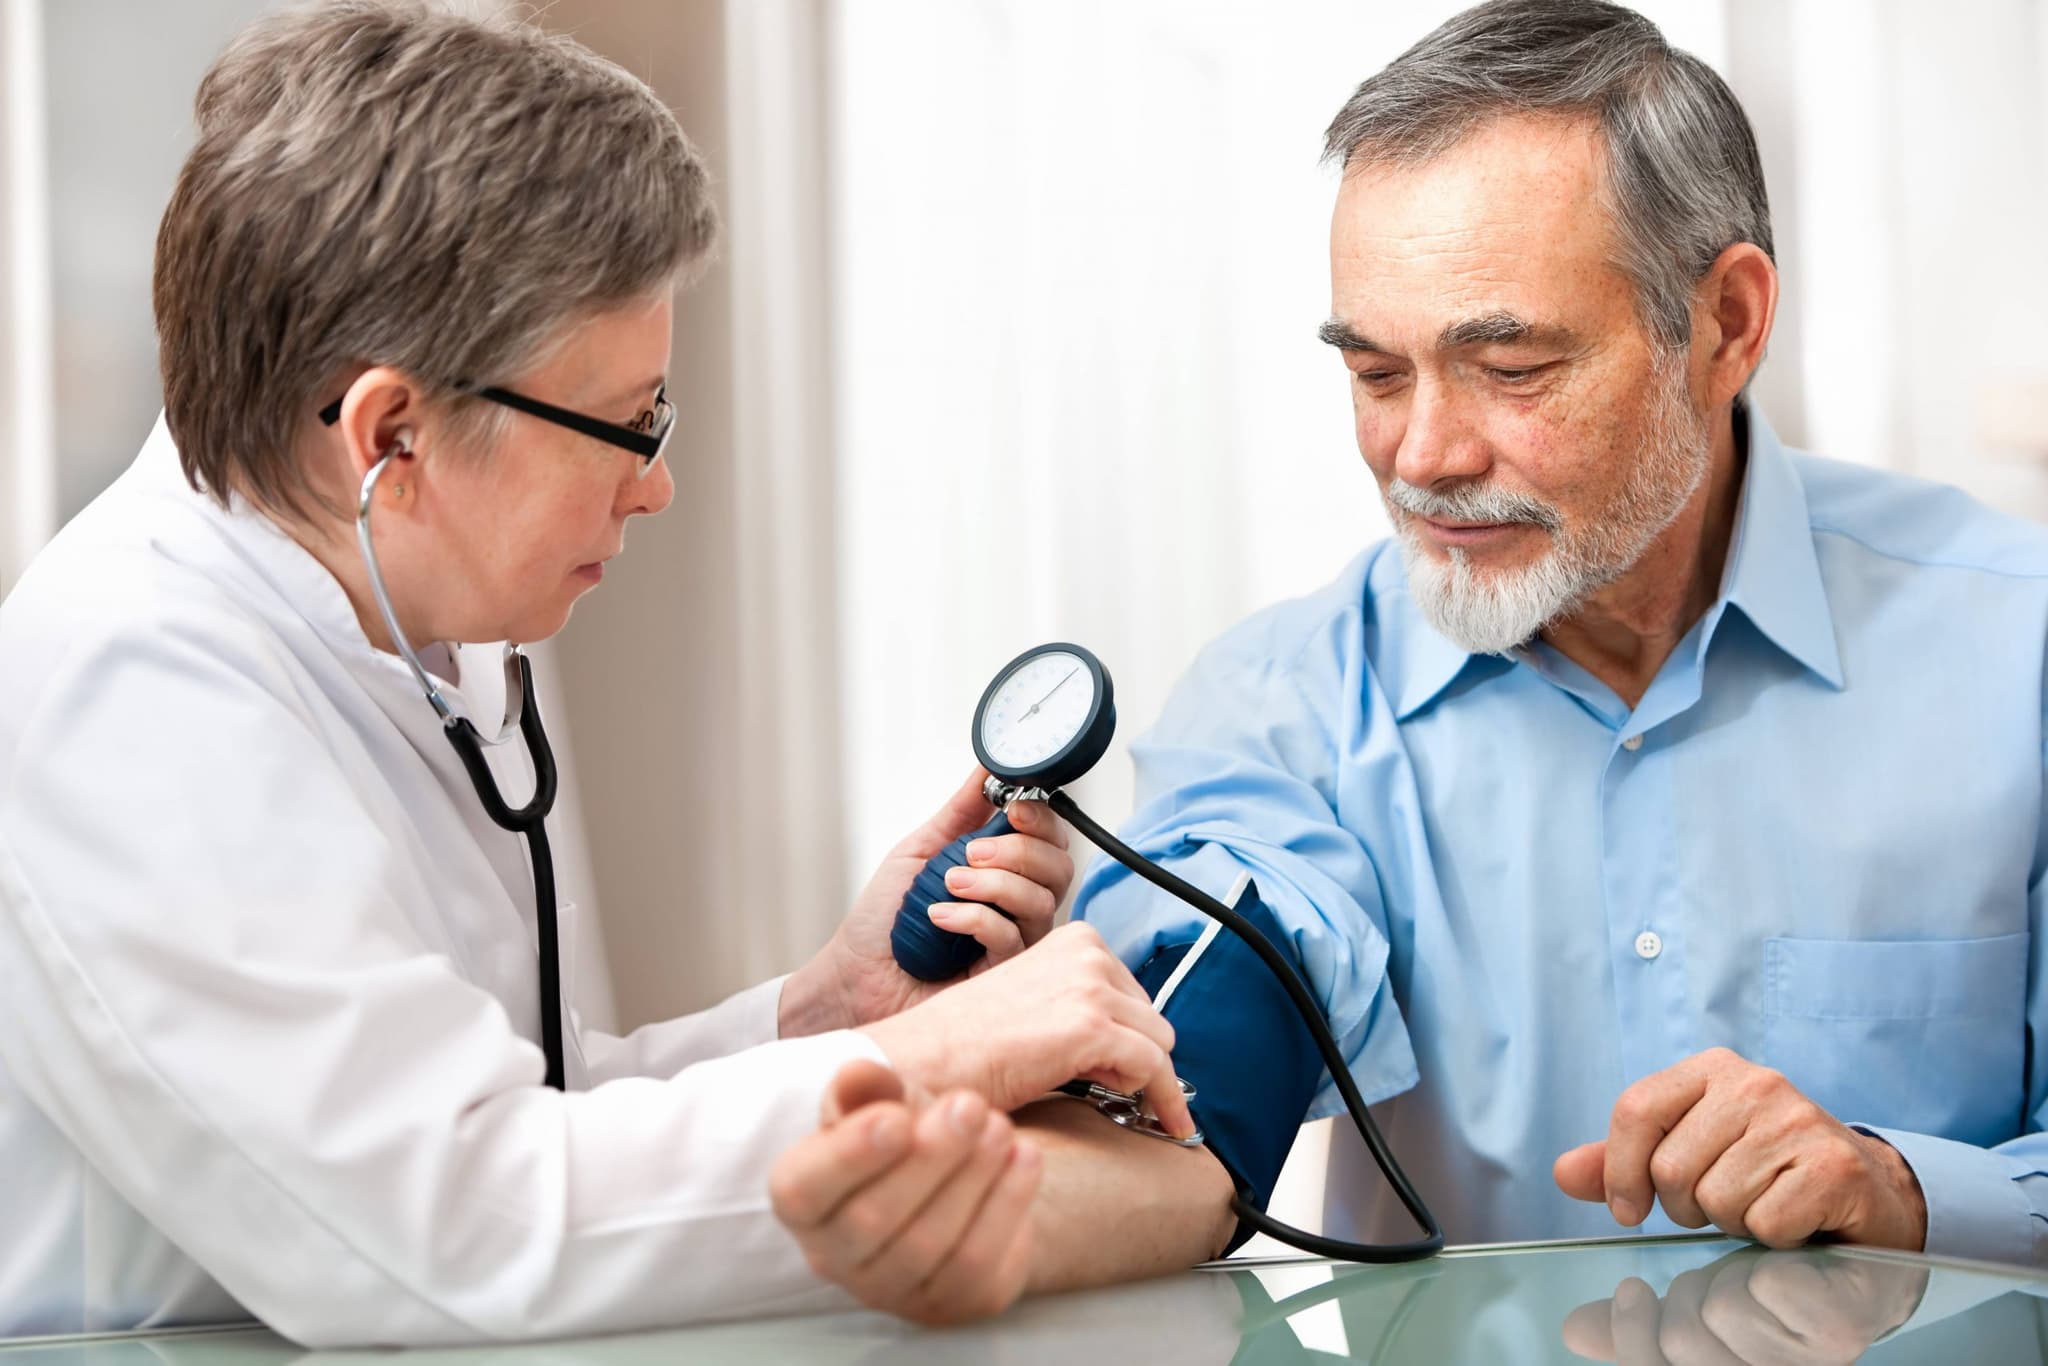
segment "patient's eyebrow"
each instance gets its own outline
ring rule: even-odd
[[[1484,344],[1533,343],[1546,344],[1569,342],[1572,336],[1568,329],[1555,326],[1539,326],[1504,310],[1497,311],[1460,321],[1444,327],[1437,340],[1438,347],[1445,350]]]
[[[1319,340],[1345,351],[1378,351],[1382,349],[1352,329],[1349,324],[1333,317],[1322,323],[1318,330]]]

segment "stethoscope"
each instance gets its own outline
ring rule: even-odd
[[[505,645],[506,714],[496,737],[486,740],[467,717],[457,715],[421,662],[399,623],[382,575],[371,533],[372,498],[378,482],[393,456],[404,452],[401,445],[382,455],[362,480],[355,520],[357,538],[377,607],[394,643],[443,725],[443,733],[457,753],[488,816],[503,829],[526,837],[533,872],[538,928],[542,1047],[546,1062],[545,1085],[561,1091],[565,1087],[557,900],[551,852],[544,825],[557,794],[557,772],[532,687],[530,661],[516,644]],[[487,763],[483,747],[508,743],[515,730],[524,737],[536,778],[535,791],[526,803],[515,808],[505,799]]]

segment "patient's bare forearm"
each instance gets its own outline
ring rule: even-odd
[[[1111,1284],[1181,1270],[1219,1255],[1237,1225],[1231,1206],[1233,1187],[1221,1164],[1205,1149],[1183,1148],[1122,1129],[1087,1105],[1064,1099],[1047,1099],[1017,1112],[1016,1119],[1044,1153],[1044,1176],[1034,1208],[1032,1294]]]

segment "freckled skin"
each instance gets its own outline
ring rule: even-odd
[[[1529,494],[1558,509],[1570,532],[1602,519],[1638,458],[1653,408],[1655,356],[1628,278],[1612,263],[1613,234],[1602,194],[1604,149],[1590,120],[1515,116],[1490,121],[1426,164],[1351,168],[1341,186],[1332,223],[1332,317],[1374,348],[1346,351],[1359,449],[1383,490],[1391,478],[1446,491],[1475,481]],[[1744,244],[1728,248],[1699,286],[1687,373],[1694,407],[1707,415],[1712,451],[1711,473],[1680,514],[1628,573],[1596,594],[1576,615],[1545,630],[1545,638],[1634,704],[1676,642],[1713,601],[1733,524],[1741,474],[1732,429],[1732,400],[1762,352],[1775,300],[1775,274],[1762,251]],[[1549,549],[1547,533],[1523,527],[1467,552],[1480,574],[1524,569]],[[1502,312],[1559,335],[1443,348],[1438,335],[1452,323]]]

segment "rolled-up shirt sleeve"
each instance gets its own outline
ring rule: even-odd
[[[1220,899],[1248,872],[1332,1028],[1365,1100],[1373,1104],[1413,1087],[1417,1079],[1415,1055],[1389,984],[1386,912],[1372,855],[1337,819],[1331,800],[1333,751],[1326,726],[1339,707],[1318,695],[1318,670],[1300,663],[1301,647],[1275,655],[1240,632],[1207,649],[1178,685],[1153,730],[1133,745],[1138,807],[1122,833],[1127,843]],[[1199,913],[1104,857],[1088,868],[1077,897],[1075,916],[1095,925],[1115,952],[1136,970],[1163,949],[1191,942],[1207,923]],[[1343,1102],[1325,1076],[1307,1113],[1273,1114],[1260,1120],[1290,1133],[1304,1121],[1340,1112]],[[1229,1103],[1228,1097],[1204,1097],[1209,1107]]]

